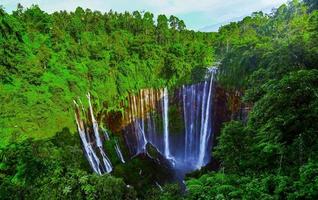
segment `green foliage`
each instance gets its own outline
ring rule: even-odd
[[[185,199],[317,199],[318,125],[318,99],[317,24],[318,20],[315,1],[306,1],[302,2],[295,0],[280,7],[268,16],[261,13],[254,13],[251,17],[247,17],[238,23],[232,23],[223,27],[219,30],[216,49],[218,56],[222,61],[220,68],[220,80],[223,86],[234,88],[245,93],[243,100],[253,106],[246,123],[232,121],[225,124],[218,139],[218,145],[214,149],[213,154],[215,158],[221,161],[220,171],[207,174],[187,181],[188,191]]]
[[[211,42],[209,33],[196,33],[185,29],[184,22],[173,15],[169,19],[164,15],[159,15],[157,24],[155,24],[153,14],[148,12],[118,13],[114,12],[102,13],[80,8],[70,13],[62,11],[49,14],[43,11],[37,5],[25,9],[20,5],[11,15],[0,9],[0,99],[1,103],[0,110],[1,139],[0,146],[6,145],[13,141],[20,141],[26,138],[45,138],[50,137],[65,127],[75,132],[75,128],[72,99],[85,98],[85,94],[90,91],[93,96],[95,106],[98,110],[113,111],[122,111],[121,103],[126,97],[129,92],[135,92],[142,88],[168,86],[172,88],[182,84],[192,82],[192,73],[198,68],[205,68],[213,62],[213,50],[210,46]]]
[[[185,196],[185,199],[193,200],[196,199],[204,200],[205,199],[210,200],[215,199],[217,200],[222,199],[271,199],[317,199],[317,162],[314,163],[310,162],[301,168],[299,173],[294,180],[288,176],[273,174],[263,174],[255,176],[241,175],[233,174],[229,173],[225,174],[221,172],[213,173],[204,175],[198,179],[190,179],[187,183],[188,191]]]
[[[312,162],[312,161],[305,165],[300,168],[300,175],[298,180],[294,182],[293,186],[295,189],[294,193],[289,194],[289,198],[292,199],[317,199],[318,197],[318,173],[317,175],[318,170],[318,166],[317,162]]]
[[[233,121],[227,123],[223,129],[219,138],[218,139],[219,143],[214,149],[213,155],[221,160],[222,160],[222,166],[226,171],[230,171],[239,172],[252,164],[247,158],[249,158],[251,153],[251,147],[249,146],[253,138],[253,134],[246,128],[245,128],[241,122]]]
[[[158,186],[151,188],[153,189],[148,190],[147,194],[145,195],[145,199],[150,200],[179,200],[183,199],[183,195],[180,186],[177,184],[167,184],[160,188]]]
[[[92,199],[112,199],[116,200],[127,199],[134,199],[136,194],[133,188],[127,188],[122,179],[114,177],[110,175],[99,176],[91,173],[88,166],[81,149],[79,138],[71,135],[67,129],[64,129],[63,132],[59,133],[54,137],[49,140],[43,140],[39,141],[27,140],[21,143],[13,143],[6,147],[0,150],[0,198],[3,199]]]
[[[310,11],[315,10],[317,10],[318,8],[318,2],[314,0],[304,0],[305,4],[308,6]]]
[[[318,176],[317,172],[318,150],[317,126],[318,114],[318,70],[301,70],[288,74],[278,81],[270,81],[263,86],[264,95],[255,103],[246,125],[236,121],[231,121],[225,125],[218,140],[218,145],[214,151],[214,156],[222,161],[221,171],[219,172],[204,175],[197,179],[190,179],[187,183],[189,190],[187,198],[192,199],[302,199],[317,199],[317,184]]]
[[[287,73],[303,69],[312,69],[318,67],[317,56],[317,11],[307,12],[307,6],[302,2],[295,0],[281,6],[270,14],[265,14],[261,12],[254,13],[241,21],[221,27],[218,34],[216,42],[216,49],[218,56],[222,61],[220,69],[220,80],[224,86],[239,89],[251,89],[259,87],[259,85],[251,85],[250,75],[255,72],[259,73],[259,70],[267,71],[266,80],[273,79],[280,79]]]
[[[208,199],[318,199],[318,124],[318,21],[317,0],[293,0],[268,14],[256,12],[240,21],[221,27],[218,33],[203,33],[186,30],[184,22],[174,16],[159,15],[155,24],[153,14],[147,12],[119,13],[111,11],[106,13],[79,8],[70,13],[63,11],[47,14],[37,6],[24,9],[21,5],[10,15],[0,8],[0,148],[0,199],[137,199]],[[166,86],[170,88],[202,80],[205,69],[217,59],[221,61],[219,78],[221,85],[244,92],[244,101],[254,106],[246,124],[238,121],[232,121],[224,125],[213,155],[221,162],[221,171],[203,174],[207,169],[197,172],[201,177],[187,180],[184,195],[179,186],[174,184],[163,185],[162,189],[150,183],[169,173],[161,172],[151,160],[133,159],[124,166],[120,164],[113,151],[114,141],[105,144],[110,157],[116,166],[113,175],[98,176],[91,173],[82,153],[79,139],[71,134],[75,128],[72,105],[72,99],[83,98],[88,90],[93,95],[95,112],[122,111],[121,103],[127,95],[146,87],[156,88]],[[176,120],[179,111],[173,108],[169,111],[176,116],[171,120]],[[173,129],[180,132],[182,126],[178,124]],[[134,185],[138,192],[131,186],[126,183]]]
[[[188,199],[192,200],[199,199],[197,200],[218,199],[227,199],[238,198],[238,194],[241,193],[234,185],[240,184],[238,183],[239,179],[236,179],[236,178],[229,175],[227,176],[221,173],[214,174],[213,172],[212,174],[207,174],[202,176],[198,179],[190,179],[187,183],[188,193],[186,197]]]
[[[253,110],[250,115],[248,127],[256,132],[255,147],[258,151],[258,159],[263,160],[264,164],[270,165],[272,167],[284,166],[285,161],[288,161],[288,167],[295,165],[301,165],[307,162],[308,158],[316,158],[315,154],[318,150],[317,145],[318,141],[317,134],[318,127],[316,122],[318,119],[318,99],[317,95],[318,91],[318,70],[302,70],[288,74],[279,81],[268,85],[266,94],[256,103]]]
[[[301,70],[288,74],[278,81],[270,81],[263,86],[264,90],[264,94],[255,104],[252,111],[249,115],[247,125],[242,124],[241,122],[233,121],[226,124],[218,140],[218,145],[214,150],[214,154],[216,158],[222,161],[221,171],[219,172],[204,175],[197,179],[190,179],[187,183],[189,190],[188,199],[195,199],[283,199],[317,199],[317,168],[318,140],[317,136],[318,104],[318,70]]]

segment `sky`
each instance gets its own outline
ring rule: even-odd
[[[16,9],[18,3],[21,3],[24,7],[28,7],[34,4],[39,5],[41,9],[49,13],[61,10],[73,11],[76,7],[89,8],[92,10],[98,10],[104,12],[111,10],[120,12],[129,11],[149,11],[157,15],[159,14],[174,15],[185,21],[188,29],[203,31],[217,31],[219,27],[233,21],[238,21],[255,11],[262,11],[268,13],[274,8],[276,8],[282,4],[287,2],[287,0],[0,0],[0,3],[8,13]]]

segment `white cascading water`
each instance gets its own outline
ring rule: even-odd
[[[89,106],[90,113],[91,117],[92,124],[93,126],[93,130],[95,135],[96,143],[97,147],[102,147],[102,143],[99,135],[98,124],[94,116],[92,106],[90,97],[90,93],[87,94],[87,95]]]
[[[129,97],[129,103],[128,113],[125,115],[129,124],[125,135],[128,146],[132,154],[135,155],[146,152],[146,144],[149,143],[155,147],[164,155],[170,159],[169,129],[168,107],[169,103],[168,91],[166,88],[157,90],[153,89],[144,89],[139,92],[138,95]],[[161,110],[161,117],[162,121],[159,125],[158,117],[159,119],[159,115],[153,111],[158,109]],[[164,135],[163,136],[162,140],[160,135]]]
[[[169,123],[168,112],[169,106],[168,108],[169,102],[168,92],[167,88],[164,88],[163,95],[163,123],[164,141],[164,154],[166,158],[171,159],[170,151],[169,134],[169,127],[168,129]]]
[[[185,162],[188,155],[188,144],[189,146],[188,141],[188,131],[186,127],[185,129],[185,135],[184,139],[185,137],[184,154],[184,158]],[[186,106],[186,99],[185,92],[183,92],[182,93],[183,106],[183,110],[185,110]],[[187,117],[185,112],[182,113],[184,113],[183,118],[184,116],[184,122],[186,126],[187,123]],[[182,91],[186,90],[185,89],[185,87],[183,84],[182,89]]]
[[[137,120],[133,120],[134,115],[135,116],[142,115],[143,113],[141,109],[140,108],[142,107],[137,105],[143,105],[143,100],[144,99],[140,98],[138,103],[135,96],[133,96],[132,99],[132,112],[131,114],[132,120],[134,124],[134,129],[135,133],[137,133],[138,153],[144,152],[146,147],[147,142],[144,131],[144,126],[143,119],[142,117]]]
[[[126,144],[130,152],[133,156],[143,153],[147,153],[146,145],[149,143],[159,151],[172,165],[174,169],[182,174],[202,167],[211,161],[211,147],[213,135],[212,129],[213,121],[212,103],[214,88],[213,84],[216,71],[216,67],[210,70],[210,77],[203,82],[191,85],[185,85],[169,94],[167,88],[161,89],[143,89],[136,95],[129,95],[129,105],[123,117],[125,137]],[[90,96],[88,93],[89,110],[94,134],[94,138],[88,136],[80,116],[80,110],[77,104],[76,121],[86,156],[93,170],[99,174],[112,172],[111,163],[104,151],[99,132],[98,124],[93,114],[93,109],[91,103]],[[119,159],[124,163],[126,163],[116,140],[115,146],[115,150]],[[174,120],[169,122],[169,110],[180,116],[170,117]],[[106,129],[102,129],[104,133],[105,140],[109,140],[109,136]],[[99,155],[98,157],[94,149],[99,149]],[[102,164],[98,158],[102,157]],[[170,94],[171,100],[169,98]]]
[[[109,159],[105,153],[102,147],[99,147],[100,151],[103,161],[105,168],[107,173],[110,173],[112,171],[112,167],[111,163]]]
[[[130,125],[126,126],[125,133],[126,142],[132,154],[135,155],[146,151],[145,146],[148,142],[160,151],[159,152],[172,163],[175,169],[185,172],[191,171],[195,169],[199,169],[210,161],[211,157],[212,129],[212,103],[214,74],[217,72],[214,67],[210,72],[210,77],[202,83],[191,85],[185,85],[171,94],[172,99],[170,103],[168,92],[167,88],[161,89],[144,89],[138,94],[134,96],[130,95],[130,103],[128,113]],[[181,118],[184,129],[176,132],[169,130],[169,105],[175,109],[180,110]],[[171,127],[181,122],[174,118],[171,122]]]
[[[147,140],[145,134],[145,128],[144,119],[145,118],[141,117],[141,125],[140,123],[141,127],[140,126],[141,130],[141,134],[143,142],[143,151],[147,150],[146,149]],[[141,109],[141,116],[144,116],[144,99],[145,98],[141,98],[140,111]],[[143,97],[143,90],[140,90],[140,95]]]
[[[112,168],[111,163],[109,159],[105,153],[103,149],[103,147],[102,142],[100,137],[99,132],[98,124],[94,116],[93,111],[93,110],[90,97],[90,93],[87,94],[87,95],[89,106],[89,107],[93,129],[95,137],[96,145],[98,148],[102,157],[105,169],[107,173],[111,172],[112,170]]]
[[[106,129],[101,127],[102,131],[103,131],[105,140],[107,141],[111,140],[110,139],[109,135]]]
[[[211,121],[210,115],[210,111],[211,103],[210,104],[212,90],[213,78],[214,74],[212,72],[211,79],[209,85],[209,89],[207,101],[205,104],[205,114],[203,119],[201,119],[203,122],[203,127],[202,131],[200,135],[200,147],[199,156],[198,160],[197,167],[200,168],[203,166],[204,162],[204,158],[206,155],[207,144],[209,136],[208,131],[208,126],[209,120]]]
[[[98,158],[92,148],[90,143],[87,142],[85,130],[83,122],[80,117],[80,111],[77,103],[74,101],[75,106],[76,104],[77,111],[75,115],[75,117],[78,129],[79,134],[83,145],[84,151],[85,156],[86,156],[89,163],[94,172],[98,174],[102,174],[102,173],[99,167],[100,162]]]
[[[125,161],[119,146],[117,141],[115,141],[115,150],[117,154],[118,157],[122,163],[125,163]]]
[[[164,191],[161,185],[157,182],[154,183],[158,186],[158,188],[161,190],[159,191]]]
[[[110,161],[103,149],[103,147],[101,139],[99,133],[99,129],[98,124],[94,116],[90,96],[88,92],[87,96],[89,104],[89,109],[93,130],[94,134],[95,148],[99,150],[99,154],[102,159],[103,163],[103,165],[102,166],[100,160],[95,151],[93,146],[93,142],[89,142],[90,138],[84,127],[84,122],[82,121],[79,107],[75,100],[74,99],[74,103],[76,106],[75,118],[78,127],[78,131],[82,142],[85,154],[93,171],[100,175],[106,172],[106,173],[110,173],[112,170],[112,166]],[[82,111],[85,116],[85,111],[82,105]],[[108,135],[107,133],[107,137],[109,138]]]

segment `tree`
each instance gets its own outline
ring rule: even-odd
[[[178,18],[172,15],[169,17],[169,22],[170,28],[173,28],[171,29],[176,30],[178,28],[179,20]]]
[[[318,8],[318,2],[315,0],[304,0],[305,4],[308,6],[310,11],[317,10]]]
[[[157,19],[157,39],[158,43],[162,44],[166,42],[166,38],[169,37],[168,32],[169,34],[168,24],[168,20],[166,16],[164,15],[159,15]]]
[[[186,26],[183,20],[179,20],[178,23],[178,30],[181,31],[185,30],[186,28]]]
[[[231,172],[238,172],[243,171],[252,164],[249,162],[249,158],[251,155],[251,151],[250,147],[252,143],[252,132],[245,128],[241,122],[236,121],[232,121],[227,123],[222,130],[220,137],[218,139],[218,145],[214,149],[213,154],[215,158],[221,160],[222,162],[221,166],[227,171]]]

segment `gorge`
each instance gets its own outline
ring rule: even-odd
[[[171,91],[166,88],[153,89],[153,88],[140,90],[137,94],[130,94],[128,97],[128,104],[122,116],[121,124],[122,128],[122,133],[125,142],[124,146],[128,148],[130,159],[140,154],[148,154],[147,149],[147,144],[149,144],[159,152],[168,162],[178,179],[182,179],[186,173],[200,169],[211,161],[211,154],[213,135],[212,127],[213,125],[213,102],[217,68],[209,68],[205,80],[202,82],[190,85],[184,85]],[[93,171],[98,174],[109,173],[112,171],[112,165],[110,160],[103,149],[103,142],[107,143],[110,139],[107,129],[102,128],[100,129],[94,115],[90,94],[87,95],[89,108],[87,113],[80,102],[81,106],[74,100],[76,110],[75,115],[79,133],[82,143],[84,153]],[[126,163],[117,140],[115,138],[115,144],[114,148],[118,157],[122,163]],[[105,133],[102,137],[101,131]]]
[[[217,32],[203,32],[190,29],[184,23],[195,18],[203,22],[211,19],[196,18],[197,13],[191,11],[191,17],[175,16],[168,9],[163,9],[161,14],[147,10],[125,11],[121,9],[104,10],[94,0],[87,2],[72,1],[74,5],[95,4],[91,8],[87,6],[57,11],[57,2],[42,8],[29,2],[26,8],[20,4],[12,11],[0,4],[0,200],[58,199],[157,200],[283,199],[291,200],[318,199],[318,21],[318,0],[292,0],[272,9],[269,14],[256,10],[250,15],[220,27]],[[196,2],[196,6],[216,15],[204,2]],[[155,6],[172,4],[176,1],[146,2]],[[238,11],[243,11],[234,6],[227,13]],[[180,1],[180,13],[187,4]],[[253,2],[262,5],[269,0]],[[220,2],[223,8],[232,4]],[[131,10],[136,7],[127,4]],[[212,6],[221,11],[222,7]],[[63,9],[67,2],[62,1]],[[119,7],[124,5],[116,1]]]

